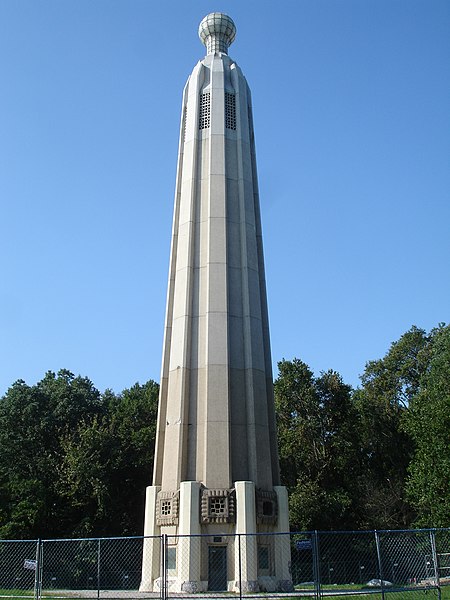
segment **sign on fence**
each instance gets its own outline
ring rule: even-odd
[[[37,566],[37,560],[33,559],[25,559],[24,564],[24,568],[27,569],[32,570],[36,570]]]

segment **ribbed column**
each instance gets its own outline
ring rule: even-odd
[[[221,13],[211,13],[201,23],[199,33],[209,53],[194,69],[186,85],[183,97],[162,367],[153,486],[149,488],[146,511],[146,532],[182,536],[170,548],[171,557],[176,556],[176,568],[167,581],[170,591],[200,592],[208,589],[209,544],[217,545],[217,555],[228,556],[220,583],[231,590],[241,575],[242,591],[288,589],[290,545],[287,536],[268,544],[276,575],[260,575],[258,564],[258,533],[272,533],[288,527],[287,494],[279,487],[279,476],[264,265],[250,91],[241,70],[226,53],[237,31],[231,18]],[[157,590],[158,549],[155,541],[145,541],[142,590]],[[223,534],[239,533],[235,547]]]
[[[202,480],[207,488],[226,488],[231,487],[229,429],[229,401],[230,397],[228,365],[229,361],[227,292],[227,226],[225,208],[226,204],[224,106],[224,64],[221,58],[212,56],[208,65],[210,70],[211,118],[210,129],[204,132],[209,141],[209,168],[207,188],[206,217],[207,230],[206,275],[207,296],[206,303],[206,350],[207,382],[206,395],[201,399],[205,407],[205,419],[204,423],[206,443],[204,457],[204,470]]]
[[[198,90],[204,80],[204,66],[200,63],[194,70],[185,89],[183,104],[186,108],[183,112],[177,178],[167,303],[158,424],[157,442],[155,455],[154,482],[168,490],[177,490],[180,482],[186,478],[189,457],[187,453],[191,382],[193,331],[193,305],[198,294],[198,285],[199,272],[195,265],[198,252],[197,216],[199,200],[199,195],[197,171],[199,156],[199,142],[195,123],[198,119],[199,101]]]

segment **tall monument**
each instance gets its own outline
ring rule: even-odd
[[[206,56],[196,65],[185,86],[183,97],[164,341],[153,485],[147,488],[145,524],[145,536],[167,535],[168,551],[165,558],[170,590],[191,592],[218,589],[236,590],[242,581],[243,591],[289,589],[289,537],[263,534],[289,531],[286,488],[280,486],[262,239],[250,89],[238,65],[227,54],[237,30],[231,18],[223,13],[210,13],[200,22],[199,35],[207,50]],[[159,579],[160,551],[158,538],[145,540],[141,590],[156,590],[161,583]]]

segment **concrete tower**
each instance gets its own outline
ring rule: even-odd
[[[222,13],[211,13],[200,22],[199,35],[207,50],[207,55],[196,65],[185,86],[183,98],[158,419],[153,485],[147,489],[145,536],[168,535],[169,587],[174,591],[203,591],[207,589],[237,589],[240,572],[243,590],[289,588],[289,538],[259,534],[289,531],[286,489],[280,486],[264,266],[250,89],[239,67],[227,54],[237,31],[231,18]],[[145,541],[142,591],[159,587],[159,547],[156,540]],[[193,534],[208,534],[204,537],[184,538]],[[256,534],[237,538],[234,534]]]

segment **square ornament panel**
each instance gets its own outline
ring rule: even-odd
[[[201,497],[201,523],[231,523],[235,522],[235,489],[203,489]]]
[[[160,491],[157,498],[156,515],[156,521],[158,525],[177,525],[179,518],[179,491]]]

